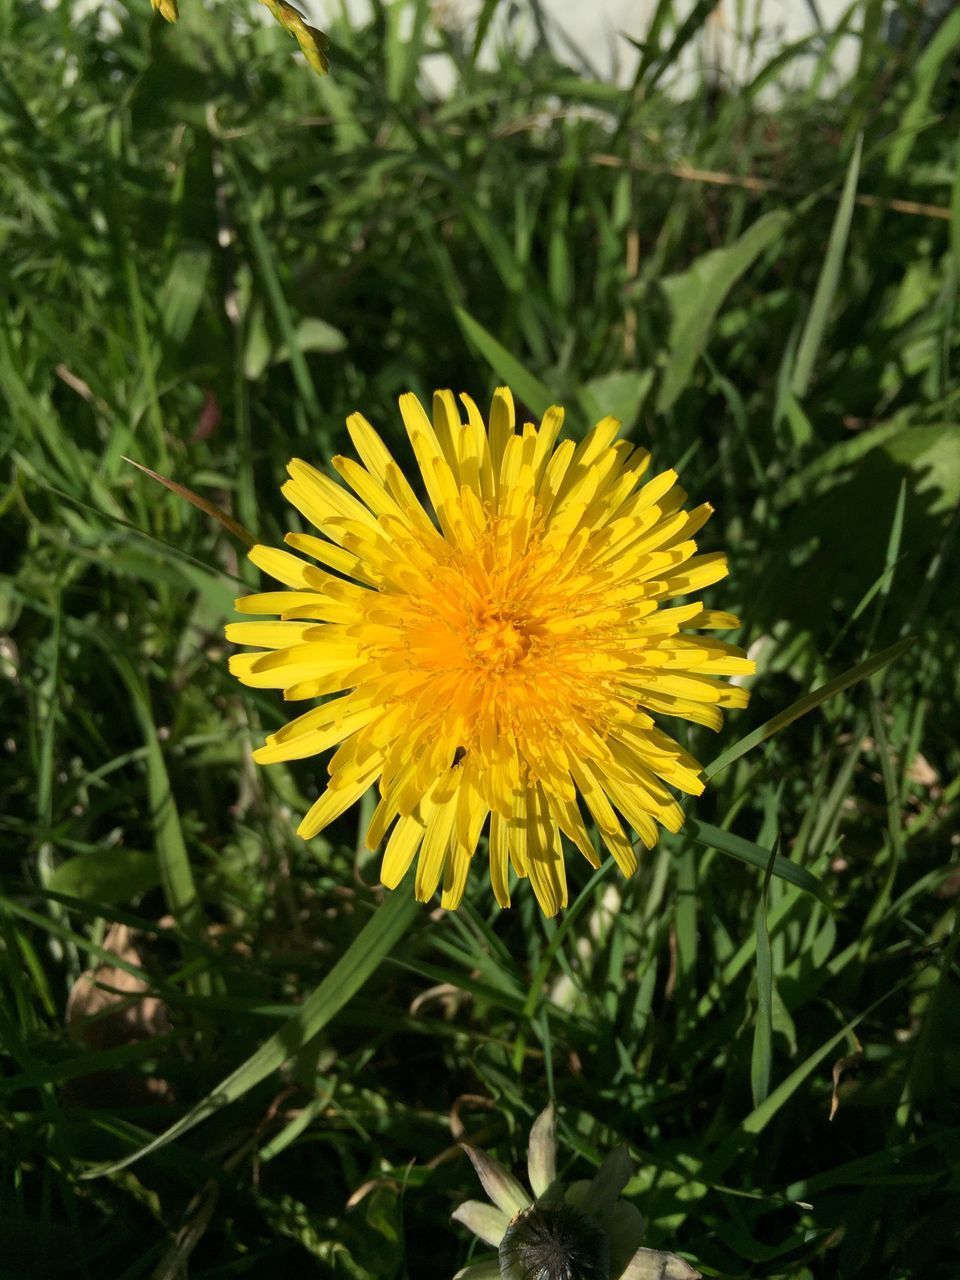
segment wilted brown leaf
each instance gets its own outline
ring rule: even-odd
[[[863,1049],[859,1041],[853,1037],[857,1046],[854,1052],[838,1059],[833,1065],[832,1074],[833,1085],[830,1111],[828,1119],[833,1120],[839,1107],[839,1089],[843,1073],[860,1065],[863,1058]]]
[[[124,968],[104,962],[77,979],[68,997],[65,1016],[69,1034],[74,1041],[96,1052],[117,1048],[168,1034],[172,1028],[169,1012],[163,1001],[150,993],[147,981]],[[129,1071],[101,1071],[75,1079],[67,1083],[65,1092],[72,1103],[90,1107],[135,1105],[172,1099],[174,1093],[166,1080]],[[104,948],[128,965],[140,969],[144,967],[143,953],[135,941],[136,931],[124,924],[114,923],[104,939]]]

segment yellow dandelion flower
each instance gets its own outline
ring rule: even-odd
[[[649,452],[616,438],[620,423],[604,417],[581,442],[558,442],[564,411],[556,406],[517,433],[512,395],[502,387],[493,396],[488,429],[472,399],[461,395],[466,422],[451,391],[436,392],[432,420],[412,393],[400,397],[401,412],[434,520],[367,419],[354,413],[346,423],[359,459],[334,458],[343,486],[300,459],[292,460],[283,493],[318,532],[286,534],[289,550],[254,545],[249,559],[284,587],[237,600],[241,613],[279,616],[228,625],[227,639],[259,650],[231,657],[231,671],[250,687],[283,689],[286,700],[323,700],[270,736],[254,756],[259,763],[291,761],[336,748],[328,765],[329,783],[297,829],[305,840],[315,836],[376,784],[380,796],[365,838],[372,851],[386,839],[380,879],[393,889],[416,861],[415,896],[426,902],[442,884],[442,906],[456,908],[484,830],[493,891],[501,906],[509,906],[508,869],[528,881],[548,917],[568,903],[562,835],[595,867],[600,863],[585,822],[588,815],[625,876],[638,868],[630,830],[651,848],[661,826],[678,831],[685,815],[670,789],[697,796],[704,788],[697,761],[655,723],[654,716],[680,717],[718,729],[723,707],[744,707],[748,693],[720,679],[754,670],[740,648],[693,632],[735,627],[738,619],[693,602],[673,604],[727,575],[726,557],[717,552],[697,556],[694,537],[713,511],[707,503],[688,511],[674,470],[645,481]]]

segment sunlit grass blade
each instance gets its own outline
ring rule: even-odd
[[[204,916],[197,892],[178,811],[155,723],[148,691],[141,677],[125,655],[116,654],[114,663],[128,689],[146,746],[147,788],[150,810],[155,832],[161,880],[169,909],[188,935],[197,935],[202,928]]]
[[[806,694],[723,752],[703,768],[704,776],[709,779],[715,777],[735,761],[826,701],[884,668],[907,652],[915,642],[915,636],[906,638],[857,664],[845,672]]]
[[[815,361],[825,333],[830,310],[837,291],[852,218],[864,138],[858,135],[848,167],[842,195],[835,217],[825,257],[807,319],[798,346],[792,381],[792,391],[799,400],[806,394]]]
[[[699,844],[716,849],[749,865],[765,871],[771,864],[770,851],[755,843],[702,820],[689,816],[685,820],[683,831]],[[811,872],[777,853],[772,862],[772,873],[791,883],[822,900],[826,900],[825,891],[821,883]]]
[[[869,1006],[844,1024],[842,1028],[818,1047],[784,1080],[769,1093],[767,1097],[754,1108],[739,1127],[744,1134],[754,1135],[761,1133],[790,1098],[818,1067],[848,1036],[863,1021],[870,1016],[889,999],[913,981],[912,972],[885,992]]]
[[[280,1030],[263,1043],[260,1048],[177,1122],[140,1150],[119,1161],[91,1168],[84,1176],[93,1177],[116,1172],[174,1141],[220,1109],[237,1100],[306,1046],[311,1040],[369,979],[404,934],[420,910],[407,884],[392,892],[361,929],[327,976]]]

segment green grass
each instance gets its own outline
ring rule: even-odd
[[[707,75],[682,99],[667,94],[682,44],[698,40],[710,3],[679,24],[662,0],[631,91],[591,79],[556,41],[478,61],[473,36],[430,26],[426,3],[378,5],[369,27],[332,26],[331,78],[313,77],[274,26],[237,27],[243,10],[186,3],[176,29],[130,5],[116,34],[97,34],[98,16],[6,0],[0,11],[0,421],[2,433],[0,1004],[0,1275],[4,1277],[448,1277],[467,1260],[467,1235],[447,1218],[475,1180],[454,1142],[463,1135],[518,1163],[531,1118],[555,1095],[567,1169],[585,1174],[617,1140],[630,1143],[649,1244],[684,1253],[709,1277],[954,1279],[958,1246],[958,683],[957,512],[960,501],[960,165],[957,13],[932,33],[921,3],[899,2],[896,46],[876,0],[851,5],[846,26],[860,45],[858,69],[836,93],[817,97],[835,32],[784,52],[735,93]],[[739,613],[761,663],[751,704],[720,735],[688,735],[713,777],[682,835],[665,839],[631,883],[572,863],[573,905],[557,923],[544,922],[524,886],[500,914],[478,865],[463,911],[447,916],[391,898],[378,945],[376,859],[359,849],[355,811],[306,847],[293,830],[318,788],[322,765],[253,767],[248,747],[285,718],[276,696],[240,688],[228,675],[222,630],[235,594],[256,581],[235,538],[124,461],[126,455],[200,492],[267,541],[290,526],[278,484],[291,454],[323,462],[348,446],[343,417],[360,407],[402,453],[396,395],[447,386],[484,398],[505,379],[533,412],[560,401],[575,435],[606,411],[717,511],[703,545],[730,549],[731,575],[712,600]],[[104,1023],[82,1042],[66,1028],[66,998],[84,970],[105,960],[118,923],[141,931],[106,981],[140,983],[167,1006],[144,1036]],[[455,91],[437,102],[421,80],[437,48],[454,60]],[[121,1170],[115,1167],[186,1116],[179,1136]],[[763,87],[792,70],[796,86],[772,104]]]

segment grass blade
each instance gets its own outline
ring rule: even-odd
[[[755,843],[701,820],[688,816],[685,821],[683,829],[697,843],[717,850],[756,868],[765,869],[771,865],[770,851]],[[772,862],[772,873],[826,902],[825,891],[821,883],[811,872],[777,853]]]
[[[454,311],[467,339],[475,346],[497,375],[505,381],[522,401],[535,413],[542,415],[555,400],[548,388],[532,374],[483,326],[461,307],[455,307]]]
[[[177,1139],[217,1111],[240,1098],[301,1050],[359,990],[401,938],[419,911],[408,883],[390,894],[360,931],[326,977],[303,1004],[273,1036],[175,1124],[144,1147],[118,1162],[88,1169],[83,1176],[92,1177],[115,1173]]]
[[[855,665],[847,671],[806,694],[723,752],[707,765],[703,772],[706,779],[715,777],[732,763],[797,720],[837,694],[872,675],[900,657],[915,643],[916,637],[910,636]]]
[[[829,312],[836,295],[853,212],[862,154],[863,138],[862,134],[857,137],[847,172],[842,195],[832,227],[825,259],[819,277],[808,317],[798,346],[791,387],[794,395],[800,400],[805,395],[816,358],[825,332]]]
[[[893,582],[894,572],[900,556],[901,545],[903,537],[907,490],[907,482],[904,478],[900,484],[889,535],[883,572],[880,576],[879,596],[867,635],[866,648],[872,648],[882,620]]]
[[[146,466],[128,457],[124,460],[164,486],[178,496],[183,498],[205,514],[217,521],[229,532],[249,547],[255,546],[257,538],[241,524],[215,504],[176,481],[168,479]]]
[[[291,368],[301,402],[315,422],[321,416],[319,403],[310,371],[297,339],[296,326],[279,277],[274,251],[259,219],[253,196],[242,170],[241,163],[231,158],[230,170],[243,206],[252,254],[255,260],[278,327],[289,354]]]
[[[188,935],[195,936],[203,926],[203,911],[198,897],[181,825],[155,723],[148,693],[143,681],[124,655],[114,655],[114,663],[130,693],[146,746],[147,784],[150,809],[154,826],[162,885],[169,909]]]
[[[471,54],[471,62],[475,65],[498,4],[500,0],[483,0],[482,7],[477,18]]]
[[[913,94],[903,112],[898,133],[888,154],[886,170],[891,177],[902,173],[930,109],[930,100],[939,74],[960,40],[960,10],[955,9],[942,23],[915,63]]]
[[[769,1094],[772,1062],[773,1015],[772,1010],[773,982],[771,945],[767,923],[767,894],[777,855],[778,839],[774,844],[766,869],[755,914],[757,1001],[756,1021],[751,1059],[751,1087],[754,1106],[759,1106]]]
[[[829,1054],[836,1049],[859,1024],[890,998],[914,980],[912,972],[883,994],[867,1008],[850,1020],[836,1033],[821,1045],[811,1054],[746,1117],[741,1126],[742,1132],[753,1135],[760,1133],[795,1092]]]

